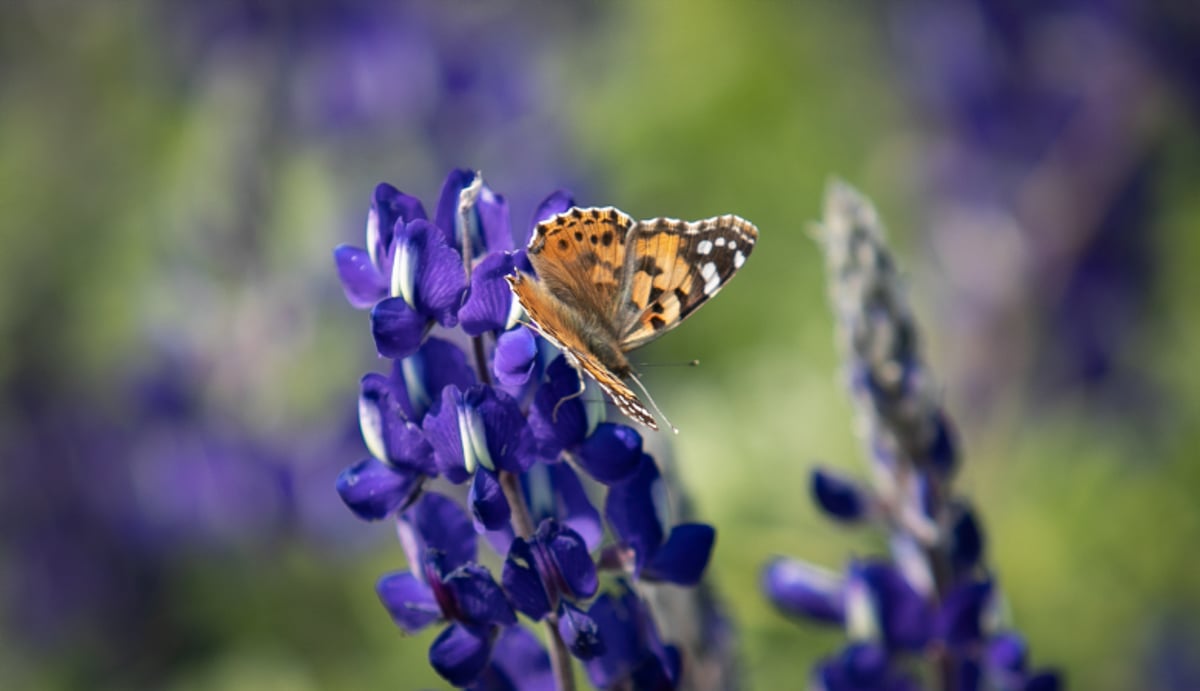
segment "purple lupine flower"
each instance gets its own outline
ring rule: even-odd
[[[694,523],[676,525],[667,533],[660,517],[665,508],[659,505],[664,494],[661,475],[651,456],[643,455],[639,469],[631,479],[610,489],[605,504],[605,515],[617,536],[620,543],[608,552],[611,558],[631,570],[635,578],[686,585],[696,585],[707,565],[715,540],[715,530],[709,525]]]
[[[834,182],[827,195],[825,220],[818,237],[826,253],[832,304],[846,352],[848,378],[865,428],[874,472],[874,485],[819,468],[812,472],[812,498],[831,519],[848,524],[881,526],[889,531],[890,558],[853,559],[842,577],[795,560],[778,558],[765,567],[762,582],[765,594],[783,612],[813,621],[843,626],[851,645],[816,665],[812,687],[832,691],[917,689],[919,684],[905,673],[911,657],[934,664],[940,689],[1019,688],[1056,687],[1057,673],[1026,674],[1024,642],[1005,630],[994,603],[998,593],[994,579],[983,570],[984,538],[977,515],[951,491],[959,456],[951,421],[937,399],[920,352],[917,328],[902,290],[875,211],[865,199],[843,184]]]
[[[464,685],[477,678],[490,658],[491,648],[500,627],[516,625],[516,617],[503,592],[486,568],[475,563],[475,535],[467,517],[453,501],[441,495],[427,493],[401,517],[402,541],[414,570],[387,574],[376,584],[379,597],[397,625],[406,632],[415,633],[438,621],[448,624],[430,648],[430,661],[436,671],[453,684]]]
[[[493,647],[490,662],[476,680],[467,687],[471,691],[554,691],[555,687],[550,658],[543,647],[531,633],[518,625],[504,628]]]
[[[632,688],[647,691],[664,691],[676,688],[682,671],[680,654],[676,648],[662,642],[647,605],[626,585],[615,593],[605,593],[598,597],[589,610],[589,614],[601,631],[606,646],[603,653],[586,662],[586,669],[593,684],[601,689],[621,688],[623,684],[631,684]]]
[[[579,401],[580,375],[528,328],[518,323],[519,312],[505,277],[515,270],[531,270],[522,251],[514,251],[506,203],[470,171],[456,170],[448,177],[431,224],[419,203],[383,185],[382,199],[398,200],[399,212],[381,202],[373,206],[371,227],[395,217],[391,236],[381,231],[376,256],[392,256],[388,291],[372,308],[372,327],[380,355],[392,360],[390,375],[370,373],[360,381],[359,423],[370,457],[346,470],[336,485],[343,500],[358,517],[372,521],[397,514],[400,538],[412,570],[386,575],[377,585],[381,599],[399,628],[413,632],[439,621],[447,625],[429,652],[435,670],[454,685],[491,689],[545,685],[546,657],[563,657],[562,651],[594,663],[606,686],[675,689],[683,662],[677,650],[660,642],[651,610],[627,587],[620,599],[598,594],[600,570],[618,571],[646,584],[661,581],[687,586],[698,584],[711,556],[716,530],[698,522],[671,526],[664,520],[666,491],[654,459],[644,451],[641,433],[626,425],[602,421],[595,406]],[[369,252],[340,250],[337,259],[347,294],[360,305],[378,296],[388,266],[369,264],[375,271],[351,272]],[[513,630],[515,611],[544,626],[553,644],[544,651]],[[499,580],[476,560],[477,533],[505,560]],[[448,496],[423,492],[432,478],[467,487],[464,509]],[[562,210],[572,198],[558,191],[543,201],[534,219]],[[498,657],[501,647],[531,663],[528,671]],[[552,674],[570,674],[569,660],[550,665]],[[593,502],[606,492],[603,515]]]

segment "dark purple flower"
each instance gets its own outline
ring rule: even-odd
[[[417,473],[398,470],[374,458],[368,458],[343,471],[337,478],[336,488],[343,501],[360,518],[367,520],[379,520],[404,507],[419,489],[425,476]]]
[[[852,636],[876,634],[889,650],[921,651],[930,639],[934,622],[934,612],[931,604],[916,591],[894,567],[882,561],[868,561],[851,563],[845,586],[847,626]]]
[[[987,618],[994,594],[994,587],[991,581],[962,583],[949,593],[942,604],[937,618],[936,632],[940,640],[949,647],[962,648],[974,647],[982,641],[987,632]]]
[[[841,580],[835,575],[794,559],[776,558],[764,568],[762,578],[762,589],[775,606],[786,613],[811,619],[841,625],[845,617],[844,594]]]
[[[599,628],[589,614],[582,611],[568,601],[563,601],[560,605],[558,613],[558,632],[573,655],[581,660],[587,661],[595,658],[605,652],[604,640],[600,636]]]
[[[629,587],[625,587],[617,594],[605,593],[596,599],[589,610],[589,615],[597,627],[604,645],[603,652],[585,663],[589,678],[596,687],[606,689],[625,683],[638,690],[667,691],[676,688],[681,672],[681,661],[678,651],[672,646],[663,645],[652,617],[646,606]]]
[[[398,471],[433,476],[436,472],[432,448],[426,440],[421,428],[411,420],[405,412],[403,404],[406,400],[403,388],[396,387],[394,377],[390,379],[374,372],[364,376],[360,383],[359,412],[360,427],[365,444],[373,456]]]
[[[856,643],[849,646],[838,654],[819,663],[812,680],[812,688],[818,691],[917,691],[921,688],[915,681],[894,671],[886,650],[876,644]]]
[[[532,519],[536,525],[547,519],[557,519],[582,537],[590,552],[598,548],[603,537],[603,527],[599,513],[590,500],[579,478],[568,463],[536,463],[520,478]]]
[[[542,521],[534,535],[528,540],[517,537],[513,542],[506,559],[502,575],[503,584],[517,610],[537,621],[549,613],[557,610],[562,599],[585,599],[594,595],[598,587],[596,569],[583,538],[569,528],[552,519]]]
[[[644,454],[638,470],[628,481],[610,488],[605,505],[605,516],[617,537],[621,547],[632,551],[632,573],[637,578],[653,581],[663,581],[683,585],[694,585],[698,583],[709,560],[715,540],[715,530],[710,526],[702,524],[678,524],[667,534],[661,521],[662,509],[657,503],[664,494],[658,469],[651,456]]]
[[[494,252],[488,255],[473,269],[469,294],[457,315],[464,331],[471,336],[476,336],[491,331],[500,331],[511,327],[515,322],[513,293],[505,278],[519,269],[526,272],[532,271],[523,251],[515,252]]]
[[[528,328],[515,328],[501,334],[497,339],[493,364],[493,372],[500,384],[511,389],[525,385],[530,379],[536,367],[539,351],[537,339]]]
[[[437,228],[427,221],[418,219],[396,229],[393,267],[390,278],[390,297],[379,302],[371,311],[372,330],[377,349],[381,356],[392,358],[406,357],[416,351],[434,322],[449,327],[457,324],[457,312],[466,288],[461,258],[457,251],[448,245]]]
[[[811,492],[817,504],[830,517],[846,523],[855,523],[860,521],[868,514],[870,506],[869,492],[853,481],[835,472],[815,467],[811,473]]]
[[[555,691],[555,682],[549,656],[533,634],[520,626],[512,626],[503,629],[493,647],[490,662],[477,679],[467,687],[470,691]]]
[[[570,452],[581,468],[598,481],[610,485],[628,480],[639,468],[643,454],[641,435],[630,426],[602,422],[591,429],[587,411],[579,395],[581,374],[568,364],[565,358],[560,356],[553,361],[547,369],[546,380],[537,391],[529,416],[530,427],[539,445],[539,454],[546,458],[557,458],[562,451]]]
[[[464,481],[479,467],[493,472],[504,470],[517,473],[523,472],[534,460],[526,421],[515,401],[505,393],[478,384],[464,391],[452,386],[443,389],[440,409],[425,421],[425,432],[434,449],[438,467],[448,480],[456,484]]]
[[[513,248],[513,243],[507,203],[503,197],[494,193],[479,179],[480,188],[474,193],[478,195],[469,206],[465,219],[459,211],[463,193],[477,182],[478,174],[470,170],[456,169],[448,175],[441,190],[436,215],[436,221],[448,245],[461,251],[465,243],[470,243],[472,260],[490,252],[504,252]]]
[[[427,493],[402,519],[401,537],[412,564],[421,567],[413,572],[398,572],[384,575],[377,584],[377,593],[396,624],[407,633],[416,633],[438,620],[449,623],[430,648],[430,663],[439,674],[456,686],[463,686],[479,675],[488,661],[498,627],[515,625],[516,617],[503,592],[487,569],[473,562],[475,546],[474,534],[463,512],[446,497]]]
[[[356,308],[369,308],[389,295],[392,280],[395,228],[414,220],[428,218],[419,200],[403,193],[388,183],[380,183],[375,190],[368,216],[365,249],[341,244],[334,251],[335,263],[347,298]]]
[[[406,419],[420,423],[431,409],[440,404],[444,387],[452,385],[464,390],[475,384],[477,380],[474,370],[468,365],[466,354],[456,345],[446,340],[434,337],[426,339],[418,351],[404,358],[394,361],[390,380],[393,395]]]

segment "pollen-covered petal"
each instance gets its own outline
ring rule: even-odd
[[[586,472],[598,481],[609,486],[629,479],[640,467],[642,456],[642,437],[636,430],[626,425],[605,422],[598,425],[595,430],[579,447],[577,456],[580,464]]]
[[[834,624],[843,624],[845,613],[842,583],[836,574],[793,559],[776,558],[765,566],[762,577],[762,589],[774,605],[785,613]]]
[[[848,523],[856,523],[867,515],[869,504],[867,490],[854,481],[835,472],[821,468],[812,468],[810,486],[812,494],[817,504],[827,515],[836,520]]]
[[[468,503],[475,519],[485,530],[492,531],[500,529],[509,522],[511,514],[510,507],[496,476],[489,471],[482,469],[475,473],[469,490]]]
[[[547,520],[540,525],[535,538],[544,544],[548,553],[554,558],[558,573],[570,596],[577,598],[589,598],[596,593],[598,586],[596,569],[583,538],[568,527],[561,524],[554,520]]]
[[[513,387],[521,386],[528,382],[537,362],[538,348],[536,340],[532,333],[526,328],[515,328],[500,335],[497,340],[493,365],[493,371],[500,383],[506,386]]]
[[[387,296],[387,280],[372,262],[368,252],[364,249],[343,244],[334,249],[334,258],[337,272],[347,299],[354,308],[367,309]]]
[[[533,547],[527,540],[518,537],[511,543],[501,575],[501,581],[515,608],[535,621],[539,621],[551,611],[551,603],[533,552]]]
[[[477,624],[491,624],[508,625],[516,623],[515,614],[507,598],[486,567],[473,563],[469,563],[459,566],[446,576],[442,584],[452,595],[457,605],[462,621]]]
[[[337,478],[336,487],[340,497],[356,516],[365,520],[378,520],[386,517],[405,504],[419,487],[424,476],[419,473],[393,468],[374,458],[367,458],[344,470]]]
[[[423,563],[423,555],[429,548],[443,553],[442,562],[448,570],[476,560],[476,534],[470,521],[465,512],[454,500],[435,492],[426,492],[416,503],[401,515],[398,530],[410,565]]]
[[[635,575],[664,541],[664,528],[660,520],[655,495],[661,492],[661,476],[652,458],[643,454],[639,470],[628,481],[610,488],[605,503],[605,515],[610,526],[622,544],[635,551]]]
[[[416,633],[435,621],[444,617],[431,589],[410,572],[398,572],[385,575],[377,581],[376,590],[380,601],[388,611],[396,625],[409,634]]]
[[[371,328],[377,351],[381,356],[389,358],[403,358],[415,353],[420,346],[429,326],[429,318],[412,309],[402,298],[395,297],[382,300],[375,305],[370,314]]]
[[[434,670],[448,682],[457,687],[465,686],[478,677],[489,661],[494,627],[486,626],[471,626],[455,623],[445,629],[432,644],[429,653],[429,661]]]
[[[446,244],[443,237],[432,224],[423,220],[414,220],[396,233],[396,253],[409,253],[410,263],[396,262],[398,270],[413,271],[412,277],[391,276],[393,285],[412,285],[411,306],[417,311],[434,319],[443,326],[451,327],[457,323],[457,312],[466,289],[465,274],[461,258],[457,251]]]
[[[666,541],[652,556],[641,572],[641,578],[648,580],[668,582],[683,586],[693,586],[698,584],[710,559],[716,536],[714,527],[704,524],[680,524],[672,529]]]
[[[571,653],[581,660],[590,660],[604,653],[605,645],[598,626],[588,615],[568,602],[564,602],[559,612],[558,625],[559,632]]]
[[[470,291],[458,314],[460,324],[469,335],[477,336],[486,332],[504,329],[508,320],[512,302],[514,298],[512,291],[505,278],[514,272],[515,266],[511,253],[496,253],[488,254],[473,270],[471,278]]]

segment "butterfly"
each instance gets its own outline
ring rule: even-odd
[[[627,376],[640,385],[626,354],[675,328],[716,294],[747,260],[759,235],[755,225],[735,215],[725,215],[691,223],[667,218],[637,221],[613,207],[569,209],[537,224],[526,251],[537,278],[519,271],[505,278],[536,331],[563,352],[570,365],[592,377],[625,415],[657,431],[656,420],[624,381]]]

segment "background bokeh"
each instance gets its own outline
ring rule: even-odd
[[[336,243],[360,244],[370,192],[383,179],[431,202],[450,166],[478,167],[524,225],[542,195],[569,186],[583,204],[616,205],[636,217],[741,214],[758,224],[763,238],[744,274],[682,329],[639,354],[658,402],[681,429],[674,452],[700,516],[720,529],[711,575],[738,624],[749,689],[800,688],[811,662],[837,648],[840,633],[785,620],[757,592],[758,569],[771,554],[791,554],[840,569],[849,557],[883,550],[878,540],[829,525],[808,505],[806,468],[814,461],[864,468],[840,374],[818,249],[806,234],[830,175],[846,178],[875,200],[891,230],[925,331],[925,345],[968,450],[960,487],[979,504],[1013,620],[1031,641],[1035,663],[1061,665],[1075,689],[1200,688],[1200,449],[1199,267],[1200,14],[1185,3],[907,0],[893,3],[557,2],[19,1],[0,8],[0,689],[319,689],[440,687],[425,663],[427,639],[403,639],[374,597],[375,577],[403,565],[390,526],[357,523],[332,491],[336,474],[363,454],[354,419],[358,376],[377,366],[365,317],[345,304],[330,255]],[[701,368],[653,367],[700,358]]]

